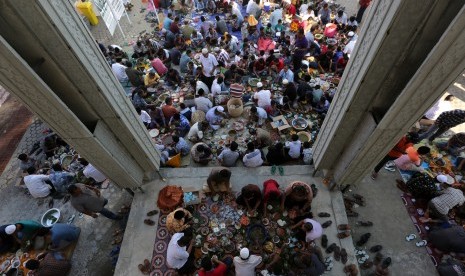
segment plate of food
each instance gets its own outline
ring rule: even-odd
[[[208,235],[209,234],[209,230],[208,227],[202,227],[200,231],[200,233],[204,236]]]
[[[257,85],[260,81],[260,79],[256,78],[251,78],[248,80],[248,84],[253,87],[256,87]]]
[[[266,226],[268,226],[270,222],[268,218],[263,218],[262,220],[262,224]]]

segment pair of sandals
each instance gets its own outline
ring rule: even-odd
[[[422,240],[420,241],[415,243],[417,247],[424,247],[428,244],[427,240]],[[418,237],[416,235],[412,233],[412,234],[407,235],[405,240],[409,242],[414,240]]]
[[[139,264],[138,267],[141,272],[145,275],[149,275],[152,270],[151,264],[149,260],[148,259],[144,259],[144,263],[143,264]]]
[[[280,175],[283,176],[284,174],[284,168],[282,166],[278,166],[274,165],[271,168],[271,174],[274,175],[276,174],[276,169],[278,169]]]
[[[155,221],[154,221],[150,219],[145,219],[144,222],[147,225],[151,226],[155,225]],[[159,213],[159,211],[157,210],[152,210],[147,213],[147,216],[153,216]]]

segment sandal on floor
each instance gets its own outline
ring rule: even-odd
[[[422,240],[422,241],[416,243],[416,246],[419,247],[425,247],[427,245],[427,241],[426,240]]]
[[[147,216],[152,216],[157,214],[160,212],[157,210],[151,210],[153,211],[149,211],[147,214]]]
[[[356,224],[360,226],[363,226],[368,227],[373,226],[373,222],[369,221],[358,221]]]
[[[149,275],[150,272],[148,270],[143,264],[139,264],[138,267],[142,274],[147,275]]]
[[[144,259],[144,263],[143,263],[148,272],[151,272],[152,271],[151,266],[151,264],[149,260],[148,259]]]
[[[359,215],[358,213],[350,210],[346,211],[347,218],[348,217],[358,217]]]
[[[274,175],[275,175],[277,167],[274,165],[271,167],[271,174]]]
[[[341,257],[341,262],[344,264],[346,264],[348,260],[348,256],[347,251],[343,248],[342,248],[340,253]]]
[[[380,252],[378,251],[382,250],[383,247],[380,245],[374,245],[376,246],[372,246],[369,250],[370,252],[375,253]]]
[[[146,225],[153,226],[155,223],[153,220],[149,219],[145,219],[144,222]]]
[[[377,265],[382,261],[384,257],[382,253],[378,252],[377,253],[374,258],[374,264]]]
[[[343,231],[345,232],[341,232],[337,234],[337,236],[339,239],[343,239],[349,237],[350,235],[350,231]]]
[[[322,217],[321,218],[325,217],[329,217],[332,216],[328,213],[324,212],[320,212],[319,214],[318,212],[318,217]]]
[[[412,233],[412,234],[406,236],[406,241],[410,242],[411,241],[415,239],[416,239],[417,236],[416,235]]]
[[[322,228],[327,228],[328,227],[333,223],[331,222],[333,221],[329,220],[327,221],[322,224]]]
[[[347,224],[341,224],[337,226],[337,229],[340,230],[350,230],[350,226]]]
[[[340,247],[338,246],[336,246],[334,250],[334,258],[336,261],[340,261],[341,255]]]
[[[385,166],[384,169],[391,172],[395,172],[395,168],[391,167],[389,167]]]

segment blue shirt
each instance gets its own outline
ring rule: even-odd
[[[288,68],[287,73],[284,69],[280,71],[279,76],[279,77],[283,79],[282,80],[286,79],[290,82],[293,82],[294,80],[294,73],[289,69]]]
[[[167,17],[164,20],[163,24],[163,28],[167,30],[170,30],[171,22],[172,24],[173,20]]]
[[[63,242],[71,242],[76,241],[79,237],[80,232],[80,228],[76,227],[77,226],[70,225],[63,223],[55,223],[50,230],[51,234],[52,247],[57,248],[62,247],[59,245]]]
[[[179,141],[178,144],[177,142],[175,147],[176,147],[177,152],[180,152],[182,156],[185,156],[189,154],[190,150],[189,146],[185,140],[181,137],[179,137]]]
[[[71,184],[75,184],[75,178],[73,174],[68,172],[60,171],[52,171],[49,177],[50,180],[57,191],[61,193],[65,193],[67,191],[67,187]]]
[[[180,59],[180,63],[179,65],[181,73],[186,73],[188,70],[187,66],[190,61],[192,61],[190,57],[185,53],[183,53]]]

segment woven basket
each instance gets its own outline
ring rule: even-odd
[[[201,122],[205,120],[206,116],[205,112],[204,112],[200,110],[197,110],[192,114],[191,123],[194,124],[197,122]]]
[[[241,99],[237,98],[231,98],[227,103],[227,107],[229,115],[232,117],[239,117],[243,112],[243,104]],[[236,107],[237,106],[239,107]]]

